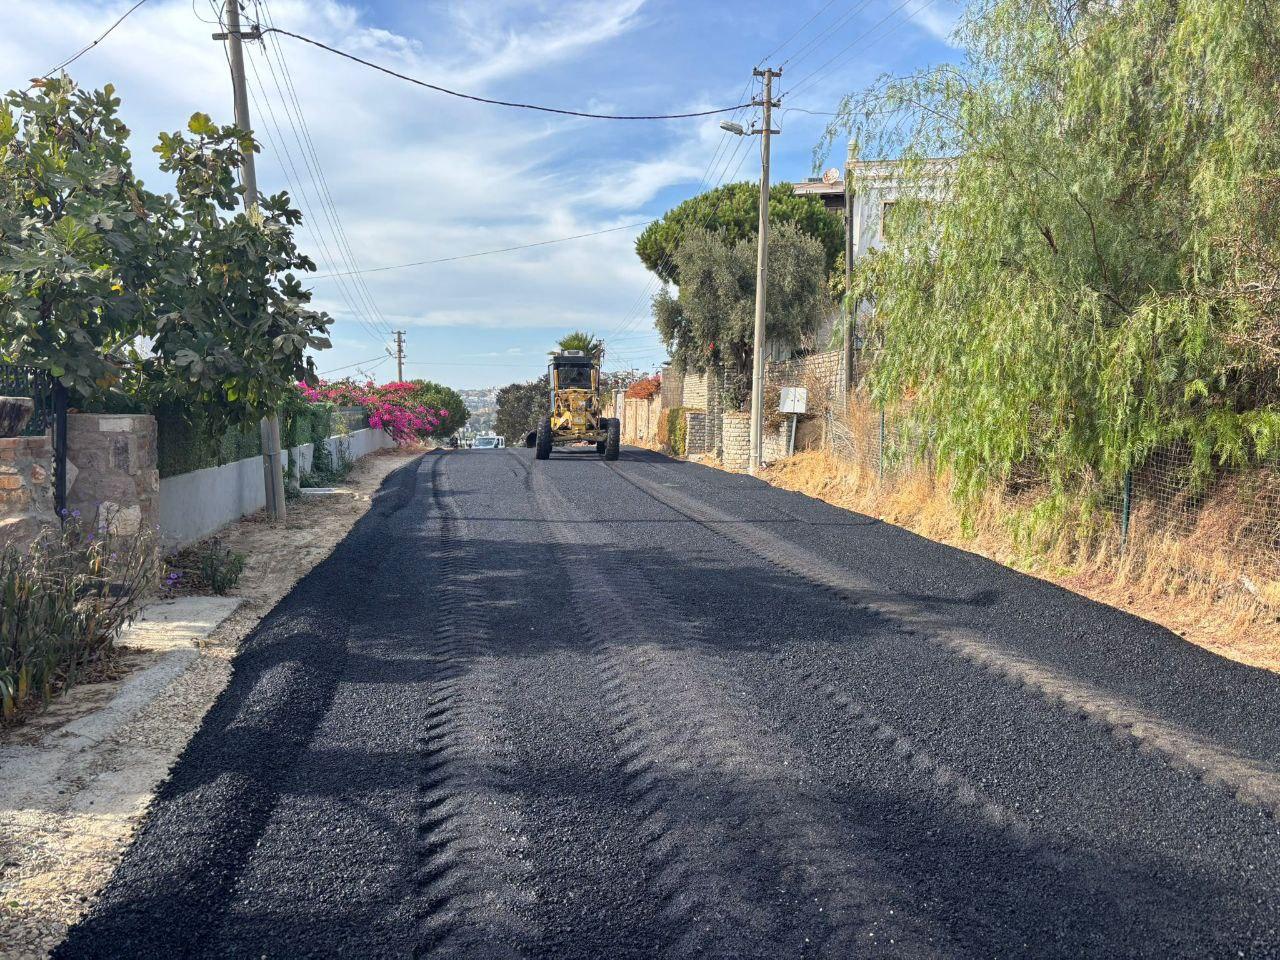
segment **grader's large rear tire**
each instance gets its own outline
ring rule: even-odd
[[[538,460],[549,460],[552,448],[552,432],[549,418],[544,418],[538,423],[536,439],[535,456]]]
[[[620,420],[616,418],[609,418],[607,424],[607,431],[602,454],[604,461],[615,461],[619,458],[620,442]]]

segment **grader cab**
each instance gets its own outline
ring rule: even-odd
[[[527,435],[526,444],[535,448],[536,459],[549,459],[553,447],[594,443],[597,453],[605,460],[616,460],[619,456],[620,424],[617,418],[604,417],[600,394],[600,369],[595,359],[582,351],[568,350],[553,355],[549,365],[550,397],[550,414],[540,420],[536,430]]]

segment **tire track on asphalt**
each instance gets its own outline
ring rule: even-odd
[[[637,564],[619,556],[617,543],[609,543],[603,561],[598,555],[604,528],[593,522],[589,536],[570,520],[573,508],[540,473],[533,474],[533,493],[571,572],[571,596],[580,620],[585,623],[613,721],[620,760],[655,861],[667,919],[679,932],[668,949],[674,956],[832,956],[899,955],[907,943],[919,954],[946,956],[947,932],[936,925],[916,919],[891,870],[871,859],[857,842],[857,825],[844,822],[821,786],[822,779],[784,739],[769,735],[751,714],[749,694],[706,636],[702,622],[686,618]]]
[[[850,571],[761,528],[760,524],[731,516],[709,504],[607,465],[618,477],[670,509],[793,574],[829,590],[854,607],[885,617],[907,636],[918,636],[1008,681],[1031,690],[1082,717],[1105,725],[1119,741],[1129,740],[1207,782],[1221,785],[1243,802],[1259,806],[1275,818],[1280,812],[1280,770],[1221,746],[1156,717],[1118,697],[1030,661],[973,632],[955,626],[909,602],[891,596]]]
[[[536,940],[522,814],[513,785],[512,748],[506,736],[496,679],[490,607],[483,583],[483,564],[470,542],[467,522],[447,484],[446,454],[436,454],[431,467],[431,520],[438,532],[440,571],[433,650],[439,671],[426,690],[426,709],[418,745],[422,752],[418,772],[415,894],[419,899],[421,939],[414,956],[520,958]]]

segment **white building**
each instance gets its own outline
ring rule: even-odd
[[[853,260],[885,245],[886,229],[891,230],[893,208],[907,188],[903,181],[901,161],[856,161],[852,164],[854,171],[855,192],[850,204],[853,223]],[[814,177],[793,185],[796,196],[817,196],[827,209],[844,217],[845,211],[845,179],[841,170],[832,167],[821,177]],[[927,168],[931,174],[936,170],[936,177],[930,176],[925,188],[931,192],[939,191],[947,160],[931,160]]]

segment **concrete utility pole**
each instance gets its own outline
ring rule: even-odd
[[[750,429],[749,473],[757,473],[762,461],[764,371],[765,367],[766,297],[768,261],[770,162],[770,136],[781,131],[771,129],[771,108],[777,105],[772,98],[772,80],[783,73],[767,68],[763,70],[753,69],[753,76],[764,77],[763,100],[753,102],[763,108],[763,126],[758,132],[761,136],[761,181],[760,190],[754,339]]]
[[[286,506],[279,418],[275,413],[262,418],[260,426],[267,510],[275,520],[282,522],[286,519]],[[238,0],[225,0],[226,33],[214,34],[214,39],[227,41],[233,88],[234,116],[236,127],[252,132],[248,103],[242,45],[242,36]],[[256,174],[253,152],[242,152],[241,165],[241,176],[244,189],[243,203],[246,214],[254,221],[257,217],[259,196],[256,183]],[[256,27],[248,36],[252,39],[261,37]]]
[[[396,343],[397,377],[397,382],[404,382],[404,377],[403,368],[405,352],[404,351],[404,341],[405,331],[399,330],[394,332]]]

